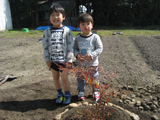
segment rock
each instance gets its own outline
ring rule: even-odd
[[[153,97],[153,100],[156,101],[159,99],[157,97]]]
[[[59,115],[56,115],[54,119],[57,120],[61,120],[61,114],[57,114]]]
[[[134,87],[132,86],[128,86],[128,90],[133,91]]]
[[[147,105],[152,105],[152,102],[148,102],[150,101],[146,102]]]
[[[150,95],[149,97],[151,101],[153,98],[154,97]]]
[[[139,97],[142,98],[145,96],[141,93]]]
[[[119,103],[123,103],[123,102],[120,98]]]
[[[124,101],[126,99],[126,95],[123,95],[122,93],[121,99]]]
[[[127,102],[129,105],[130,100],[126,100],[126,104]]]
[[[127,96],[126,98],[127,100],[131,100],[131,98]]]
[[[148,99],[144,99],[145,102],[149,102],[151,100]]]
[[[137,107],[141,106],[141,101],[137,101],[136,104]]]
[[[141,106],[140,105],[138,109],[140,110],[144,110],[145,109]]]
[[[145,105],[144,107],[145,108],[143,109],[147,111],[152,109],[147,105]]]
[[[123,89],[128,90],[128,88],[125,84],[122,88]]]
[[[131,100],[132,102],[136,102],[136,100],[134,99]]]
[[[133,113],[131,113],[130,116],[132,120],[140,120],[139,116]]]
[[[134,105],[135,103],[136,102],[129,101],[130,106],[131,105]]]
[[[141,104],[143,107],[147,104],[146,103],[145,101],[142,101]]]
[[[89,106],[92,106],[92,104],[89,104]]]
[[[159,106],[157,101],[153,101],[153,104],[156,105],[157,108],[159,108],[160,106]]]
[[[144,87],[143,86],[139,86],[138,89],[139,90],[143,89]]]
[[[151,118],[151,120],[159,120],[159,119],[156,115],[152,115]]]
[[[150,107],[152,111],[156,110],[157,108],[155,105],[151,105]]]
[[[129,97],[134,98],[137,96],[134,94],[133,94]]]
[[[81,102],[76,105],[81,106],[82,106],[82,103]]]
[[[140,93],[136,93],[136,97],[140,97],[141,94]]]
[[[68,105],[70,106],[68,107],[73,108],[80,106],[79,105],[75,103],[72,103]]]
[[[86,106],[90,103],[87,102],[83,102],[83,105]]]
[[[146,92],[142,94],[146,95],[144,96],[149,96],[150,94]]]

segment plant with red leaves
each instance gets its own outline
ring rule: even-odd
[[[101,84],[99,85],[97,81],[93,78],[95,77],[90,77],[89,75],[92,68],[91,67],[87,67],[85,68],[83,67],[73,66],[69,68],[66,68],[60,67],[60,69],[70,72],[73,76],[78,77],[80,77],[84,79],[86,83],[87,83],[92,86],[93,86],[99,90],[100,94],[100,98],[98,102],[98,104],[96,101],[96,106],[93,105],[82,111],[77,111],[77,115],[71,118],[75,118],[77,117],[86,120],[104,120],[109,119],[113,110],[112,110],[106,106],[111,99],[116,96],[117,98],[120,97],[120,94],[126,94],[130,91],[125,92],[118,88],[117,88],[111,84],[105,84],[107,85]],[[118,72],[113,71],[113,73],[111,74],[107,74],[105,73],[103,68],[99,67],[98,69],[100,74],[102,75],[100,76],[106,79],[109,79],[118,75]],[[81,74],[78,74],[79,73]]]

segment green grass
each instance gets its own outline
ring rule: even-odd
[[[31,37],[43,37],[43,32],[45,31],[39,30],[41,31],[33,30],[28,31],[30,32],[25,32],[14,30],[9,30],[11,31],[6,31],[0,32],[0,37],[9,38],[18,38]]]
[[[160,35],[160,31],[158,30],[135,30],[127,29],[129,30],[125,29],[126,30],[119,29],[115,30],[117,29],[113,30],[98,30],[98,34],[101,36],[112,36],[113,32],[122,32],[123,34],[123,36],[133,36],[138,35],[136,36],[143,35]],[[118,33],[117,35],[119,35]],[[122,36],[121,34],[120,36]]]
[[[143,35],[160,35],[160,31],[158,30],[142,30],[136,29],[138,30],[134,29],[127,29],[121,28],[123,29],[97,29],[97,33],[101,36],[113,36],[113,32],[123,32],[123,35],[116,34],[118,35],[115,36],[133,36],[138,35],[136,36]],[[19,30],[11,30],[9,31],[4,31],[2,32],[1,30],[0,35],[0,37],[9,38],[17,38],[32,37],[43,37],[43,32],[45,31],[41,30],[29,30],[29,32],[22,32],[21,30],[17,31]],[[78,33],[81,33],[81,31],[72,31],[72,35],[75,37]]]

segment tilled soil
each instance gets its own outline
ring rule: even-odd
[[[1,52],[0,57],[0,76],[7,76],[5,75],[17,76],[17,78],[6,82],[0,86],[0,119],[28,119],[38,119],[36,120],[45,119],[54,119],[55,115],[64,111],[68,107],[64,105],[56,105],[55,102],[57,94],[56,90],[53,83],[51,72],[47,68],[44,62],[42,54],[42,43],[38,41],[42,38],[4,38],[0,37],[0,48]],[[110,37],[101,37],[103,43],[104,49],[102,53],[99,57],[101,71],[103,67],[104,72],[100,71],[100,79],[101,84],[105,84],[112,83],[116,88],[120,88],[124,86],[143,87],[158,85],[160,84],[160,36],[114,36]],[[125,108],[138,114],[139,114],[140,118],[145,119],[145,115],[151,116],[154,114],[160,118],[159,112],[155,113],[151,111],[140,111],[134,107],[131,107],[126,104],[120,104]],[[72,102],[77,103],[77,85],[76,78],[70,74],[69,76],[72,96]],[[85,94],[88,96],[85,101],[92,101],[91,96],[92,92],[87,85]],[[119,74],[110,79],[106,79],[106,75],[114,73],[112,72],[115,71]],[[159,97],[159,93],[154,93],[155,97],[157,94]],[[146,118],[149,119],[149,117]]]

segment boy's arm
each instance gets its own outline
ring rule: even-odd
[[[46,62],[47,65],[50,70],[51,68],[51,62]]]
[[[66,62],[71,63],[72,63],[73,55],[73,37],[71,31],[69,30],[67,34],[67,44],[66,42],[67,46],[67,57]]]
[[[77,41],[76,37],[75,39],[73,49],[74,51],[74,55],[77,59],[77,55],[80,53],[79,50]]]
[[[49,62],[50,62],[50,58],[49,47],[49,39],[47,34],[48,30],[48,28],[45,32],[44,30],[43,41],[43,56],[46,63]]]
[[[99,36],[97,34],[95,44],[96,49],[92,52],[90,54],[92,58],[93,59],[101,54],[103,50],[103,45],[101,40]]]

